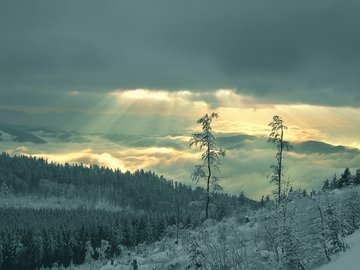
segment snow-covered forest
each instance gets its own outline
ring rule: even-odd
[[[173,226],[184,229],[197,227],[203,222],[202,199],[206,193],[202,188],[194,189],[190,186],[168,180],[151,172],[137,171],[135,173],[115,171],[103,167],[93,166],[89,168],[81,165],[72,166],[49,163],[43,159],[21,156],[12,157],[4,152],[0,157],[0,167],[1,183],[0,192],[1,218],[0,222],[1,256],[1,269],[34,269],[41,266],[48,267],[55,263],[67,266],[72,262],[76,264],[83,263],[86,257],[86,242],[91,243],[91,247],[95,250],[101,247],[102,241],[107,241],[109,249],[104,257],[108,258],[119,255],[124,248],[130,248],[142,243],[151,243],[162,239],[169,227]],[[242,195],[238,196],[219,193],[213,193],[210,208],[211,215],[216,221],[230,216],[234,212],[242,212],[248,209],[257,209],[261,204]],[[99,258],[95,253],[94,258]]]
[[[204,219],[205,190],[188,186],[168,180],[151,172],[138,171],[134,173],[115,171],[95,166],[90,167],[54,164],[41,159],[30,157],[12,157],[4,152],[0,157],[1,186],[0,231],[0,269],[38,269],[43,268],[64,269],[134,269],[134,259],[140,269],[313,269],[332,260],[338,254],[348,250],[346,238],[357,230],[360,224],[360,190],[358,186],[358,173],[353,176],[347,168],[339,178],[333,177],[329,187],[326,179],[323,187],[309,192],[288,188],[280,204],[268,197],[258,202],[246,198],[243,194],[236,196],[211,192],[210,218]]]

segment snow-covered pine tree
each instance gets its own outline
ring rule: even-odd
[[[92,246],[91,241],[87,241],[85,244],[85,262],[88,263],[89,263],[93,261],[94,251],[93,247]]]
[[[342,198],[341,203],[339,206],[341,207],[341,219],[344,229],[344,233],[345,235],[349,235],[359,228],[360,216],[360,203],[359,192],[354,191],[356,190],[351,190],[348,195],[344,198]]]
[[[274,210],[276,214],[279,233],[278,235],[280,244],[281,251],[280,256],[280,264],[282,269],[287,270],[296,270],[298,269],[305,270],[303,262],[301,257],[299,253],[299,248],[300,244],[299,240],[295,234],[295,227],[294,218],[296,215],[297,208],[294,202],[294,198],[288,195],[288,189],[289,185],[287,185],[287,188],[283,190],[284,195],[280,203],[279,207]],[[300,198],[293,193],[292,191],[292,195],[300,202]]]
[[[218,179],[219,178],[214,175],[214,171],[219,171],[220,165],[220,158],[225,156],[225,150],[219,147],[216,142],[215,138],[213,134],[211,125],[213,120],[219,117],[217,113],[214,112],[210,115],[206,114],[196,122],[202,126],[202,131],[197,133],[193,133],[189,142],[189,147],[195,146],[200,148],[201,151],[204,147],[204,151],[201,156],[201,163],[195,166],[195,170],[192,174],[193,181],[197,182],[202,179],[206,180],[206,197],[205,214],[205,218],[208,219],[209,217],[209,207],[211,194],[210,192],[210,188],[219,188]]]
[[[341,221],[338,213],[336,208],[335,207],[335,202],[327,202],[327,204],[324,212],[325,216],[326,232],[326,236],[330,245],[329,250],[330,253],[335,253],[341,251],[345,251],[345,246],[344,242],[342,238],[343,233],[343,229]]]
[[[97,247],[96,250],[97,255],[98,253],[98,258],[99,260],[103,260],[107,259],[109,254],[108,253],[111,247],[108,241],[102,239],[101,242],[100,247]]]
[[[114,248],[114,250],[115,254],[120,255],[123,249],[123,245],[122,244],[124,239],[124,235],[122,227],[120,224],[116,224],[112,229],[113,231],[112,235],[114,236],[112,239],[112,245]]]
[[[297,200],[296,201],[297,210],[294,216],[294,226],[293,233],[296,239],[298,239],[298,251],[297,253],[303,264],[308,269],[310,269],[316,265],[318,265],[330,260],[328,249],[326,242],[325,233],[324,221],[321,208],[319,202],[313,198],[309,197],[305,197]]]
[[[271,164],[272,174],[270,182],[276,184],[276,192],[275,190],[277,204],[280,204],[283,194],[284,194],[282,190],[283,182],[282,178],[283,176],[283,157],[284,151],[291,149],[289,142],[284,139],[284,133],[287,128],[284,123],[282,118],[278,115],[274,115],[272,121],[267,125],[271,127],[271,132],[267,142],[276,144],[277,152],[275,156],[276,163],[272,165]]]
[[[190,269],[208,269],[206,265],[206,258],[205,254],[201,248],[197,240],[195,235],[192,235],[191,240],[190,248],[188,253],[189,259],[189,265]]]
[[[282,269],[287,270],[306,270],[306,269],[299,254],[299,248],[300,244],[298,240],[293,234],[291,230],[291,227],[287,227],[283,233],[284,240],[283,243],[283,250],[282,261],[281,266],[282,264]]]
[[[321,248],[324,253],[325,257],[326,257],[327,261],[330,261],[329,249],[328,249],[326,233],[327,230],[326,225],[326,221],[325,219],[323,207],[321,203],[321,197],[318,199],[314,197],[310,197],[309,199],[315,204],[317,212],[318,212],[318,216],[319,218],[314,222],[318,223],[318,226],[317,226],[320,231],[321,236],[320,240],[321,244]]]
[[[228,242],[227,235],[228,231],[225,225],[218,227],[218,235],[216,243],[212,242],[210,243],[208,248],[210,251],[211,258],[211,262],[210,265],[211,269],[222,269],[226,270],[231,269],[231,265],[230,252],[231,254],[230,246]]]
[[[280,261],[281,241],[278,217],[274,214],[275,210],[270,205],[266,205],[268,206],[264,209],[259,210],[258,215],[258,220],[259,226],[256,231],[256,234],[253,235],[253,240],[256,248],[256,252],[265,265],[278,265]]]

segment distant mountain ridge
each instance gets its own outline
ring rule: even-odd
[[[2,124],[1,126],[0,124],[0,141],[5,140],[5,138],[12,140],[10,141],[19,142],[31,142],[37,144],[42,144],[47,142],[43,139],[39,137],[34,135],[30,132],[27,131],[22,128],[10,125],[6,125]]]

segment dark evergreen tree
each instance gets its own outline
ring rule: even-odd
[[[4,254],[3,242],[2,244],[3,240],[4,239],[0,238],[0,269],[1,267],[4,259],[4,255],[3,252]]]
[[[346,168],[341,176],[338,181],[338,187],[340,188],[347,187],[351,185],[352,178],[351,173],[349,168]]]
[[[330,183],[329,179],[326,179],[323,183],[323,185],[322,190],[325,191],[329,190],[330,188]]]
[[[330,188],[331,190],[339,188],[339,184],[338,181],[337,176],[335,173],[330,184]]]
[[[353,184],[356,186],[360,184],[360,169],[357,169],[355,174],[353,178]]]

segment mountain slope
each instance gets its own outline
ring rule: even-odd
[[[191,213],[197,217],[201,216],[202,205],[206,191],[202,188],[196,188],[176,182],[166,180],[163,176],[159,176],[152,172],[147,172],[140,170],[133,172],[124,172],[94,165],[87,167],[81,164],[75,165],[50,163],[43,159],[23,156],[13,156],[3,153],[0,157],[0,191],[14,195],[36,195],[40,197],[60,197],[70,199],[81,199],[87,202],[108,202],[113,205],[125,208],[129,207],[136,210],[173,212],[179,208],[181,212],[180,216],[184,217]],[[230,214],[240,207],[257,207],[259,203],[247,198],[243,194],[239,196],[217,193],[212,195],[212,217],[219,219]]]

